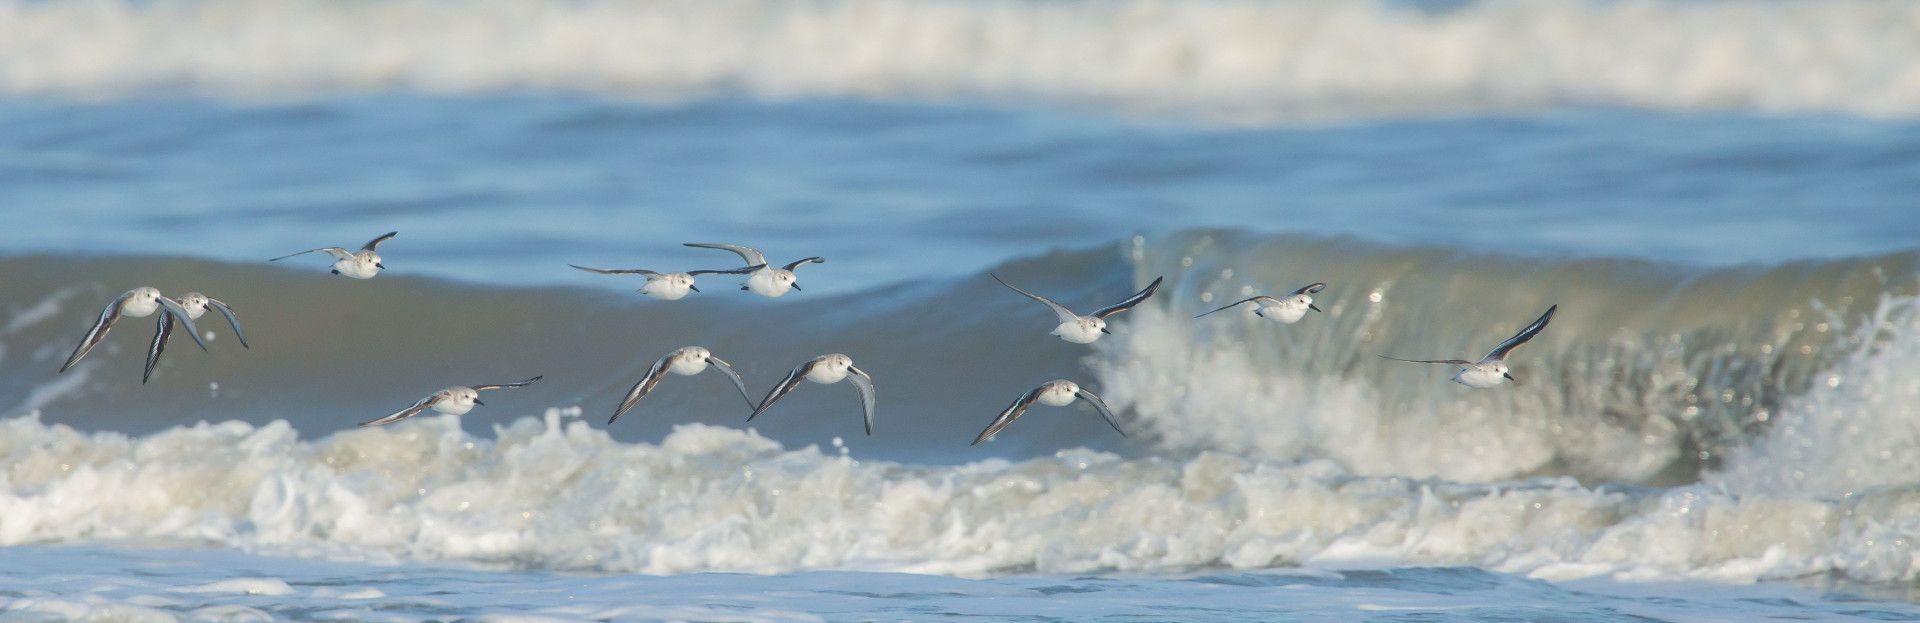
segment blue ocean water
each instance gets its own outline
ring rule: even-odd
[[[1920,533],[1920,313],[1920,65],[1920,8],[1902,2],[1498,2],[1433,3],[870,1],[571,2],[0,2],[0,618],[27,620],[815,620],[963,618],[1061,620],[1909,620]],[[664,353],[691,343],[728,357],[759,393],[809,356],[844,351],[878,379],[881,416],[864,436],[851,387],[807,385],[750,425],[726,380],[672,376],[618,424],[603,423],[628,387]],[[55,372],[105,301],[138,285],[205,292],[234,305],[252,343],[241,349],[217,316],[202,317],[207,353],[176,340],[149,384],[138,381],[149,320],[126,320],[76,369]],[[826,256],[797,272],[804,290],[764,300],[717,276],[684,301],[646,300],[636,280],[570,270],[570,264],[674,270],[729,267],[738,259],[692,241],[752,243],[777,261]],[[1517,384],[1474,393],[1431,370],[1375,356],[1474,356],[1555,303],[1561,314],[1513,361]],[[1089,310],[1165,275],[1163,290],[1091,347],[1055,341],[1046,310],[994,283],[987,272]],[[987,445],[966,444],[1021,392],[1055,377],[1096,389],[1121,413],[1122,438],[1083,408],[1038,408]],[[490,394],[475,412],[355,429],[440,387],[539,375],[538,386]],[[1202,310],[1318,281],[1322,312],[1291,326]],[[387,230],[386,273],[367,283],[330,276],[320,256],[264,261],[310,247],[358,244]]]

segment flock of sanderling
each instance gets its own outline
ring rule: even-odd
[[[875,410],[874,380],[845,354],[825,354],[797,366],[757,403],[732,365],[699,346],[686,346],[656,361],[623,398],[608,421],[610,425],[651,392],[668,372],[692,376],[711,368],[729,377],[751,409],[750,422],[806,380],[822,384],[850,381],[860,392],[866,434],[872,435]],[[141,382],[147,382],[166,347],[176,319],[203,350],[207,348],[194,322],[212,308],[224,316],[244,348],[248,343],[231,306],[195,291],[172,300],[153,287],[136,287],[110,302],[60,369],[65,373],[102,341],[118,318],[158,315],[155,332],[148,350]],[[774,299],[800,288],[794,271],[804,264],[825,262],[824,257],[807,257],[774,269],[760,251],[748,246],[714,243],[688,243],[684,246],[723,250],[738,254],[747,265],[734,269],[663,272],[640,269],[607,269],[570,265],[577,269],[602,274],[646,276],[647,283],[637,291],[660,300],[677,300],[699,290],[694,283],[699,275],[747,275],[740,289]],[[1514,379],[1505,361],[1510,353],[1543,330],[1557,310],[1555,304],[1529,325],[1476,361],[1460,359],[1423,360],[1381,356],[1399,362],[1460,365],[1452,380],[1473,388],[1489,388]],[[1120,302],[1081,315],[1056,302],[991,276],[999,283],[1050,308],[1060,322],[1050,333],[1071,343],[1090,344],[1107,332],[1107,318],[1135,307],[1153,295],[1163,281],[1163,276]],[[1032,405],[1065,406],[1078,399],[1090,403],[1110,426],[1126,435],[1111,410],[1099,396],[1069,380],[1056,379],[1031,389],[1002,411],[972,443],[989,440],[1024,414]],[[359,424],[366,426],[390,424],[430,410],[461,416],[480,404],[480,391],[527,386],[543,378],[536,376],[518,382],[449,387],[434,393],[395,413]],[[1255,303],[1254,315],[1286,324],[1299,322],[1309,310],[1320,311],[1311,298],[1327,285],[1315,282],[1281,297],[1257,295],[1199,314],[1196,319],[1247,303]],[[357,279],[371,279],[385,268],[376,248],[398,234],[389,231],[352,252],[342,247],[322,247],[270,259],[274,261],[322,251],[335,258],[331,273]]]

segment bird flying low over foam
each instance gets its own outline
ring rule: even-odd
[[[835,353],[817,357],[793,369],[783,381],[774,387],[748,417],[749,422],[766,410],[781,398],[794,390],[802,379],[822,384],[831,384],[846,380],[852,381],[861,395],[866,433],[872,435],[875,406],[875,388],[872,378],[866,373],[853,365],[849,356]]]
[[[160,323],[167,325],[169,315],[176,316],[186,325],[193,340],[205,351],[206,346],[192,320],[192,314],[178,302],[162,295],[158,289],[150,287],[138,287],[124,293],[108,304],[84,336],[82,341],[60,367],[59,372],[63,373],[74,366],[105,338],[115,322],[122,316],[139,318],[161,313]]]
[[[741,256],[747,265],[760,267],[751,271],[747,282],[740,288],[766,297],[775,298],[782,296],[790,290],[800,290],[795,272],[798,267],[810,263],[825,263],[825,259],[817,256],[805,258],[791,262],[779,268],[772,268],[763,253],[752,247],[721,243],[684,243],[684,246],[730,251]]]
[[[1035,403],[1051,406],[1067,406],[1077,398],[1083,400],[1092,405],[1105,421],[1124,437],[1126,436],[1111,410],[1100,397],[1069,380],[1052,380],[1027,392],[1000,413],[983,432],[978,435],[971,445],[977,445],[992,438],[1023,415]]]
[[[654,363],[640,380],[633,385],[607,422],[611,424],[636,405],[640,399],[651,393],[668,371],[680,375],[696,375],[711,367],[728,377],[736,387],[750,409],[756,406],[750,397],[742,379],[727,362],[713,355],[705,348],[697,346],[688,346],[676,350]]]
[[[1434,360],[1413,360],[1379,355],[1383,358],[1403,362],[1448,364],[1464,366],[1454,375],[1452,380],[1473,388],[1490,388],[1508,381],[1518,381],[1509,372],[1505,359],[1513,350],[1529,341],[1545,328],[1557,310],[1557,305],[1553,305],[1541,316],[1518,333],[1498,345],[1479,361],[1471,361],[1456,359]]]
[[[1103,333],[1109,333],[1105,318],[1128,310],[1150,297],[1162,283],[1164,277],[1158,277],[1146,287],[1121,302],[1098,309],[1083,317],[1060,304],[1012,285],[990,273],[993,278],[1004,286],[1045,305],[1056,314],[1059,323],[1051,333],[1068,342],[1086,344],[1098,340]]]
[[[434,393],[399,411],[384,417],[361,423],[360,427],[384,425],[412,417],[430,409],[443,413],[454,415],[462,415],[469,412],[477,405],[485,405],[478,398],[478,392],[497,389],[524,387],[542,379],[542,376],[536,376],[519,382],[513,383],[450,387]]]
[[[382,243],[397,236],[397,231],[384,234],[366,243],[360,250],[351,252],[341,247],[321,247],[270,259],[269,261],[276,261],[314,252],[325,252],[336,259],[332,267],[331,273],[358,279],[371,279],[385,268],[381,257],[377,252],[377,247]]]
[[[1250,297],[1212,310],[1194,317],[1199,318],[1249,302],[1257,303],[1253,314],[1286,324],[1292,324],[1302,319],[1308,310],[1323,311],[1313,304],[1312,294],[1317,293],[1325,288],[1326,284],[1317,282],[1301,288],[1284,297],[1276,297],[1261,295]]]

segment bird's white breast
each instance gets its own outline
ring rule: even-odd
[[[1076,322],[1066,322],[1058,325],[1052,333],[1069,342],[1084,344],[1093,342],[1099,339],[1102,335],[1100,331]]]
[[[775,276],[779,273],[775,269],[767,268],[755,272],[750,276],[746,284],[750,291],[756,294],[769,297],[778,297],[787,293],[791,288],[791,283],[780,280]]]
[[[1290,298],[1283,300],[1276,304],[1263,307],[1260,311],[1264,317],[1286,324],[1294,324],[1303,318],[1308,310],[1308,302],[1297,298]]]
[[[848,376],[848,369],[824,365],[815,365],[806,376],[808,380],[823,384],[830,384],[840,382]]]
[[[1037,401],[1048,406],[1065,406],[1073,402],[1076,398],[1075,394],[1071,389],[1061,386],[1052,386],[1039,394]]]
[[[662,300],[677,300],[689,295],[690,287],[676,280],[664,278],[650,278],[640,291],[650,297]]]
[[[695,375],[701,373],[708,367],[708,363],[704,360],[699,360],[689,357],[676,357],[670,365],[669,370],[674,373],[681,375]]]
[[[122,306],[121,310],[122,314],[132,317],[143,317],[150,316],[162,307],[157,298],[142,296],[132,296]]]
[[[1491,369],[1478,366],[1467,366],[1454,377],[1455,381],[1473,388],[1490,388],[1502,384],[1505,380],[1501,374]]]
[[[378,273],[378,267],[372,262],[365,261],[358,255],[336,261],[333,268],[338,271],[341,275],[358,279],[371,279]]]

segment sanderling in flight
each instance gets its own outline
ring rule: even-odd
[[[63,373],[76,364],[105,338],[114,323],[122,316],[135,317],[146,317],[160,311],[162,325],[167,325],[167,315],[177,315],[187,327],[192,338],[204,351],[207,347],[202,340],[188,310],[175,300],[162,296],[158,289],[150,287],[139,287],[126,292],[107,305],[80,343],[58,371]]]
[[[863,371],[855,367],[847,355],[834,353],[817,357],[793,369],[787,377],[770,392],[748,417],[749,422],[795,388],[802,379],[822,384],[831,384],[848,379],[858,388],[862,401],[866,433],[871,436],[874,420],[875,390],[872,378]]]
[[[667,372],[683,375],[696,375],[708,369],[709,364],[730,379],[750,408],[755,406],[749,395],[742,379],[727,362],[713,355],[705,348],[697,346],[688,346],[676,350],[654,363],[647,372],[629,391],[608,421],[610,425],[655,388]]]
[[[1142,290],[1120,302],[1097,310],[1085,316],[1078,315],[1069,309],[1051,300],[1018,288],[989,273],[995,280],[1019,293],[1046,305],[1056,313],[1060,323],[1051,333],[1068,342],[1086,344],[1098,340],[1103,333],[1108,333],[1105,318],[1132,308],[1151,296],[1161,284],[1163,277],[1158,277]]]
[[[1052,380],[1027,392],[999,414],[993,422],[970,444],[977,445],[991,438],[1018,419],[1036,402],[1051,406],[1067,406],[1077,398],[1084,400],[1093,406],[1111,427],[1122,435],[1126,436],[1108,406],[1098,396],[1068,380]]]
[[[1259,316],[1288,324],[1295,323],[1303,317],[1308,309],[1315,311],[1324,311],[1313,304],[1312,294],[1320,292],[1327,284],[1317,282],[1301,288],[1284,297],[1276,297],[1261,295],[1250,297],[1195,316],[1199,318],[1249,302],[1257,303],[1253,313]]]
[[[387,416],[358,424],[362,427],[382,425],[409,418],[429,409],[452,415],[462,415],[468,413],[475,405],[485,405],[478,398],[478,392],[495,389],[524,387],[542,379],[542,376],[537,376],[515,383],[449,387],[426,397],[406,408]]]
[[[236,316],[230,307],[223,302],[198,292],[189,292],[177,301],[186,312],[188,320],[196,320],[205,314],[210,307],[219,311],[226,319],[234,331],[238,340],[244,348],[250,348]],[[171,335],[173,326],[172,314],[161,314],[149,348],[142,382],[147,383]]]
[[[684,243],[684,246],[725,250],[733,252],[741,256],[748,266],[761,266],[752,272],[747,281],[741,288],[763,296],[773,298],[782,296],[790,290],[800,290],[794,271],[799,266],[809,263],[824,263],[826,259],[816,256],[797,260],[777,269],[770,266],[763,252],[751,247],[720,243]]]
[[[635,274],[645,276],[648,282],[637,290],[650,297],[663,300],[677,300],[683,298],[690,292],[700,292],[695,283],[695,278],[700,275],[715,274],[749,274],[764,268],[764,264],[728,270],[698,270],[683,272],[669,273],[640,269],[602,269],[568,264],[577,269],[595,273],[616,275]]]
[[[1498,345],[1478,362],[1457,359],[1441,360],[1413,360],[1379,355],[1387,359],[1406,362],[1450,364],[1463,366],[1452,380],[1473,388],[1490,388],[1507,381],[1517,381],[1509,372],[1505,359],[1511,351],[1530,340],[1546,326],[1558,308],[1554,304],[1539,318],[1515,335]]]
[[[350,252],[341,247],[322,247],[274,258],[268,261],[275,261],[314,252],[324,252],[336,258],[331,273],[358,279],[370,279],[377,275],[379,271],[385,268],[377,251],[378,245],[396,236],[397,232],[389,232],[366,243],[359,251]]]

